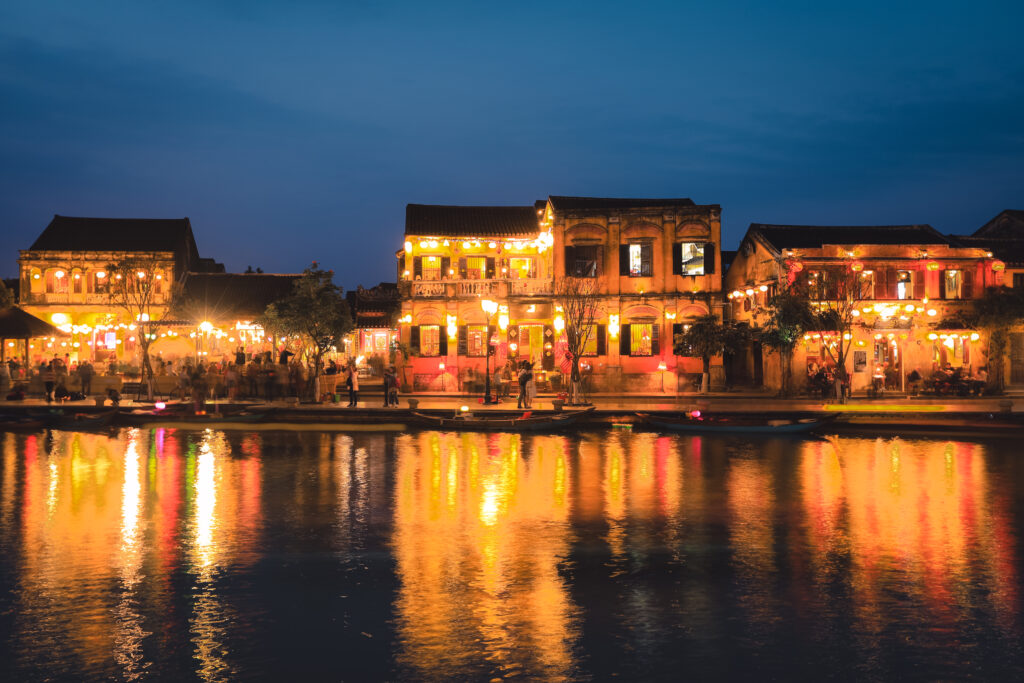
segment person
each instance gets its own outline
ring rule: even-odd
[[[907,378],[911,391],[911,395],[916,396],[919,392],[920,385],[922,380],[922,375],[916,368],[909,373]]]
[[[192,395],[194,410],[195,414],[205,414],[205,406],[208,386],[205,367],[203,363],[199,363],[193,372],[191,378]]]
[[[288,366],[290,359],[294,354],[287,349],[283,349],[280,354],[278,364],[281,365]]]
[[[354,362],[349,362],[348,371],[346,379],[346,383],[349,393],[349,402],[348,407],[357,407],[358,399],[358,391],[359,387],[357,370]]]
[[[230,362],[225,373],[225,381],[227,389],[227,395],[230,400],[235,400],[237,393],[238,377],[238,373],[236,365]]]
[[[532,375],[530,371],[528,361],[522,361],[520,367],[517,379],[519,386],[519,393],[517,403],[517,408],[524,409],[529,408],[528,400],[528,385]]]
[[[384,407],[390,407],[391,403],[391,394],[395,379],[391,366],[385,369],[383,376],[383,403]]]
[[[974,396],[980,396],[984,390],[988,380],[987,366],[980,366],[971,379],[971,391]]]
[[[236,350],[234,363],[238,367],[244,367],[246,362],[245,354],[242,346],[238,346]]]
[[[9,392],[11,384],[11,376],[10,369],[7,363],[0,363],[0,395],[5,395]]]
[[[48,403],[52,401],[56,378],[56,374],[53,365],[53,360],[50,363],[41,365],[40,370],[40,375],[44,385],[45,398]]]
[[[398,407],[399,382],[398,381],[397,370],[394,366],[388,368],[390,377],[391,378],[390,387],[388,394],[388,401],[392,406]]]
[[[531,408],[537,393],[536,376],[531,365],[526,369],[528,370],[527,393],[527,408]]]

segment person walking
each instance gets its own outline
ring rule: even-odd
[[[54,364],[52,360],[50,363],[41,365],[40,370],[41,379],[44,385],[45,399],[48,403],[52,401],[56,378],[56,374],[53,366]]]
[[[527,366],[528,377],[526,389],[527,390],[526,399],[526,405],[527,409],[532,408],[532,405],[536,396],[536,383],[534,371],[533,371],[532,363]]]
[[[519,392],[517,402],[517,408],[524,409],[528,407],[527,402],[527,398],[528,384],[530,375],[527,370],[527,362],[523,361],[520,365],[517,377],[517,381],[519,386]]]
[[[348,369],[348,374],[346,380],[346,385],[349,391],[349,402],[348,407],[357,407],[358,399],[358,391],[359,387],[357,370],[354,362],[350,362]]]
[[[91,384],[94,373],[93,365],[87,359],[79,365],[78,372],[81,385],[81,393],[87,398],[91,392]]]

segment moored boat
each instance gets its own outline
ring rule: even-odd
[[[595,410],[592,406],[585,409],[535,416],[528,413],[520,417],[476,416],[471,414],[448,417],[412,412],[424,427],[441,430],[470,431],[538,432],[553,431],[578,424]]]
[[[790,434],[809,433],[826,426],[834,421],[839,415],[830,415],[810,418],[794,419],[758,419],[749,417],[711,416],[688,414],[661,415],[644,413],[635,413],[643,425],[650,427],[677,432],[739,434]]]
[[[261,422],[265,416],[265,412],[251,412],[245,411],[228,414],[216,413],[194,413],[176,410],[147,410],[141,409],[121,413],[118,418],[119,422],[128,425],[135,426],[153,424],[164,424],[168,423],[194,425],[244,423],[248,424]]]
[[[108,427],[118,413],[117,407],[101,412],[78,412],[62,409],[52,409],[43,413],[30,412],[31,417],[41,420],[46,427],[71,431],[81,430],[100,429]]]

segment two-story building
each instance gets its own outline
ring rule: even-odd
[[[616,199],[552,196],[531,206],[473,207],[408,205],[404,248],[397,252],[402,305],[399,336],[413,354],[404,379],[419,390],[459,391],[483,375],[489,345],[494,347],[493,365],[502,366],[508,359],[532,361],[543,388],[557,388],[562,363],[564,321],[554,294],[556,282],[565,277],[594,278],[598,295],[598,310],[581,366],[592,387],[598,390],[649,390],[673,392],[700,372],[699,360],[675,357],[671,339],[689,320],[714,311],[720,298],[720,206],[696,204],[690,199]],[[484,301],[495,303],[490,313],[481,305]]]
[[[166,311],[174,288],[188,271],[222,271],[224,267],[199,255],[189,219],[118,219],[71,217],[56,215],[28,250],[21,250],[19,260],[21,308],[71,334],[70,338],[48,342],[48,348],[30,349],[30,356],[69,355],[72,361],[116,358],[122,361],[134,359],[137,349],[135,321],[125,319],[125,313],[111,303],[108,288],[110,265],[129,260],[150,263],[154,297],[153,320],[159,319]]]
[[[797,278],[805,279],[808,287],[822,286],[823,276],[838,269],[854,272],[865,284],[852,312],[855,322],[848,371],[853,392],[869,387],[878,368],[883,368],[888,388],[905,389],[906,375],[916,368],[923,376],[948,363],[971,370],[986,363],[984,340],[980,331],[967,328],[962,321],[971,308],[971,300],[980,297],[986,287],[1003,283],[1003,263],[984,247],[966,246],[926,225],[871,226],[823,226],[751,224],[725,277],[730,318],[759,328],[766,322],[768,301],[783,286]],[[793,361],[793,387],[804,386],[809,369],[830,363],[824,345],[837,342],[821,332],[809,332],[798,346]],[[745,362],[754,367],[751,376],[762,376],[765,388],[777,389],[781,384],[779,356],[754,345]]]

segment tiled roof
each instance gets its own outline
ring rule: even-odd
[[[748,235],[759,235],[768,243],[778,250],[786,249],[819,248],[826,244],[839,245],[897,245],[901,244],[942,245],[951,244],[951,240],[928,225],[860,226],[821,226],[799,225],[777,225],[753,223],[748,230]]]
[[[539,230],[537,210],[532,206],[452,206],[407,204],[405,235],[459,237],[488,236],[505,237],[535,235]]]
[[[696,205],[690,198],[607,198],[585,197],[551,196],[550,200],[555,211],[571,212],[575,211],[620,210],[658,208],[671,208],[692,207]]]
[[[984,249],[991,252],[995,258],[1011,264],[1024,264],[1024,239],[1003,239],[971,236],[951,235],[950,237],[963,246]]]
[[[1019,239],[1024,239],[1024,210],[1004,210],[972,234],[977,237]]]
[[[293,283],[302,276],[298,274],[234,273],[189,273],[184,279],[181,309],[175,314],[186,319],[219,321],[242,320],[254,320],[263,314],[268,305],[289,295],[293,290]]]
[[[198,257],[189,219],[135,219],[76,217],[55,215],[52,221],[31,246],[29,250],[74,251],[178,251],[182,249]]]

